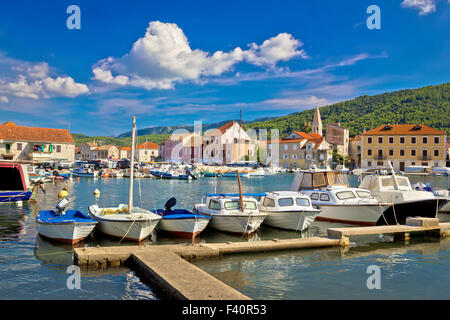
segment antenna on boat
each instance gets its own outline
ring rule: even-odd
[[[240,175],[239,171],[237,171],[237,175],[239,187],[239,198],[241,210],[241,212],[244,212],[243,200],[242,187],[241,182]]]
[[[135,116],[133,116],[132,125],[132,136],[131,151],[130,172],[130,176],[129,197],[129,201],[128,210],[130,214],[132,212],[133,204],[133,186],[134,166],[134,159],[135,145],[134,147],[135,141],[135,131],[136,125],[135,120]]]
[[[390,160],[388,160],[388,163],[390,167],[392,174],[394,185],[395,189],[398,190],[399,190],[399,188],[395,173],[395,172],[392,165]]]

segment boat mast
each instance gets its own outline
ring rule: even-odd
[[[241,212],[244,212],[243,200],[242,187],[241,183],[240,174],[238,170],[237,172],[238,181],[239,187],[239,198],[241,210]]]
[[[395,173],[395,172],[392,165],[390,160],[388,160],[388,163],[390,167],[392,174],[394,185],[395,189],[398,190],[399,190],[399,188]]]
[[[133,204],[133,182],[134,170],[134,166],[135,138],[135,131],[136,125],[135,120],[135,116],[133,116],[132,127],[132,136],[131,151],[130,172],[130,178],[129,195],[129,199],[128,210],[130,214],[132,212]]]

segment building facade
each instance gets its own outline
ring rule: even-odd
[[[103,145],[105,146],[94,147],[91,149],[90,154],[90,159],[88,160],[118,160],[120,156],[120,153],[119,148],[113,145]]]
[[[41,163],[45,161],[59,159],[66,159],[73,163],[75,159],[75,142],[72,136],[68,130],[64,129],[39,128],[35,127],[26,127],[20,126],[12,122],[7,122],[0,125],[0,159],[5,160],[9,160],[22,162]]]
[[[341,126],[340,123],[327,123],[326,128],[326,133],[325,137],[326,141],[330,144],[332,149],[336,149],[339,154],[343,156],[348,155],[349,141],[349,130]]]
[[[361,136],[361,167],[365,168],[388,167],[388,159],[393,164],[394,170],[403,171],[409,166],[445,166],[446,152],[446,132],[437,130],[426,125],[410,124],[399,124],[393,125],[387,124],[363,133]]]
[[[357,136],[350,138],[349,137],[348,152],[350,163],[350,167],[360,167],[361,165],[361,137],[362,136],[358,135]]]

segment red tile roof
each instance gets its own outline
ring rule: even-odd
[[[412,124],[395,124],[391,125],[383,125],[368,131],[361,134],[364,135],[414,135],[427,134],[434,135],[432,134],[439,135],[444,135],[447,133],[444,131],[440,131],[431,127],[421,124],[422,125]]]
[[[158,145],[152,142],[146,142],[144,143],[143,143],[137,146],[137,149],[158,149]]]
[[[235,121],[231,121],[218,128],[216,129],[219,130],[222,134],[224,133],[236,123],[238,122]],[[241,126],[242,128],[242,125]]]
[[[0,139],[11,141],[22,141],[37,142],[60,143],[69,143],[73,144],[75,142],[70,132],[66,129],[39,128],[35,127],[27,127],[19,126],[12,122],[7,122],[0,125]]]

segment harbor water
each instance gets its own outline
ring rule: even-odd
[[[450,240],[425,237],[412,238],[409,243],[394,241],[391,236],[371,235],[354,238],[349,248],[330,248],[248,254],[226,255],[221,258],[195,261],[195,265],[253,299],[448,299],[450,295]],[[134,271],[125,267],[96,270],[82,270],[80,288],[70,289],[67,283],[72,273],[68,273],[68,267],[74,263],[72,246],[50,242],[37,235],[35,219],[39,211],[54,208],[57,202],[58,192],[66,185],[69,189],[70,207],[87,213],[88,205],[110,206],[128,202],[128,190],[129,180],[125,178],[108,178],[104,179],[80,178],[72,181],[45,184],[46,194],[38,191],[35,203],[11,204],[0,205],[0,299],[159,299],[150,286]],[[175,208],[192,209],[195,203],[200,203],[207,192],[238,192],[236,178],[203,178],[191,181],[173,180],[134,179],[134,204],[147,209],[162,208],[170,196],[178,199]],[[263,226],[251,238],[221,233],[207,228],[194,242],[201,243],[236,241],[253,241],[326,235],[327,228],[351,225],[315,221],[309,229],[304,232],[285,231]],[[291,173],[242,179],[243,192],[260,192],[282,190],[289,190],[293,177]],[[95,232],[91,237],[77,246],[117,246],[138,244],[108,238]],[[156,232],[141,245],[153,245],[192,242],[188,240]],[[430,182],[433,187],[448,188],[448,178],[436,176],[409,176],[412,184],[416,182]],[[369,266],[377,266],[380,271],[380,289],[368,289],[367,282],[371,274],[367,271]],[[450,221],[450,214],[439,214],[440,221]],[[353,187],[357,185],[357,177],[351,176],[349,180]],[[96,198],[92,192],[97,188],[101,195]]]

